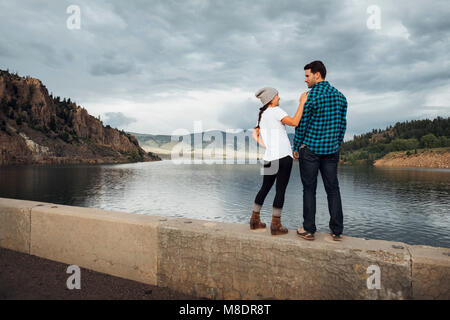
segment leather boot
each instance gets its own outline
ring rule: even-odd
[[[250,229],[252,230],[265,228],[266,226],[266,224],[261,222],[260,219],[260,212],[258,212],[252,211],[252,215],[250,221]]]
[[[288,233],[288,229],[281,226],[281,217],[272,216],[271,229],[271,234],[274,235],[280,235]]]

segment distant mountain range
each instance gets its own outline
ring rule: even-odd
[[[252,137],[252,131],[248,130],[234,131],[227,132],[216,130],[212,130],[199,133],[193,133],[181,136],[159,135],[143,134],[132,132],[126,132],[132,135],[138,140],[139,144],[145,151],[154,153],[163,158],[169,159],[172,152],[175,146],[179,149],[183,149],[199,159],[217,158],[230,159],[260,159],[264,156],[265,149],[257,145],[255,141]],[[287,134],[292,144],[295,134]],[[211,149],[215,149],[213,153]]]
[[[378,163],[385,163],[389,166],[401,166],[406,163],[410,167],[449,168],[450,136],[450,117],[431,119],[400,122],[383,130],[375,129],[371,132],[360,135],[355,135],[352,140],[343,143],[340,150],[341,160],[348,164],[369,163],[373,164],[378,160],[389,154],[388,160],[378,161]],[[211,137],[217,137],[216,152],[212,158],[227,159],[262,159],[265,149],[258,146],[251,136],[252,130],[234,131],[230,133],[216,130],[186,135],[172,139],[171,135],[156,135],[127,132],[134,136],[145,151],[157,154],[162,158],[169,159],[174,147],[182,148],[198,159],[206,159],[211,158],[210,150],[213,146]],[[288,136],[292,146],[294,138],[294,133],[289,133]],[[401,153],[395,156],[389,153],[404,151],[406,159]],[[424,150],[434,150],[434,153],[423,153]],[[183,141],[180,145],[178,140]],[[414,154],[419,156],[412,157]]]

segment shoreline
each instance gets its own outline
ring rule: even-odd
[[[97,161],[100,159],[86,159],[78,161],[69,161],[65,162],[63,158],[62,161],[35,162],[25,163],[16,163],[0,164],[0,168],[16,167],[31,166],[50,166],[81,165],[102,165],[125,164],[133,163],[152,162],[158,162],[164,159],[150,159],[142,161],[125,161],[127,160],[121,161],[120,160],[114,161],[115,160]]]
[[[167,162],[173,160],[169,158],[162,158],[159,160],[135,161],[115,161],[97,162],[93,161],[79,162],[62,162],[32,163],[25,163],[1,164],[0,169],[3,168],[30,167],[28,166],[37,167],[49,167],[72,166],[90,166],[113,165],[152,162]],[[345,162],[341,159],[338,164],[341,166],[351,167],[368,166],[381,169],[419,169],[433,171],[440,171],[445,172],[450,171],[450,167],[435,167],[413,166],[404,166],[386,165],[382,163],[376,164],[367,164],[365,160],[361,160],[356,163]],[[207,165],[220,164],[226,165],[233,164],[237,164],[241,165],[245,164],[252,165],[258,165],[262,164],[263,159],[196,159],[198,160],[193,159],[188,162],[185,159],[183,163],[179,163],[183,165],[188,164],[203,164]],[[212,161],[212,163],[207,163],[203,161]],[[299,160],[294,158],[294,162]]]

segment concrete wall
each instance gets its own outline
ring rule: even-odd
[[[327,234],[316,234],[316,240],[312,242],[297,238],[293,229],[287,235],[272,237],[268,230],[250,231],[247,225],[151,216],[38,202],[0,198],[0,246],[25,253],[141,282],[167,287],[182,292],[213,299],[450,299],[450,249],[408,245],[403,243],[345,237],[343,242],[333,242]],[[373,265],[380,267],[381,289],[367,289],[367,268]]]

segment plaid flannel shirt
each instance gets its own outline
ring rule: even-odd
[[[306,102],[301,120],[295,130],[295,134],[293,146],[293,151],[298,152],[299,148],[302,144],[306,145],[311,151],[317,154],[329,154],[336,153],[343,141],[346,128],[346,121],[347,101],[344,95],[330,85],[328,81],[322,81],[314,85],[310,91]]]

